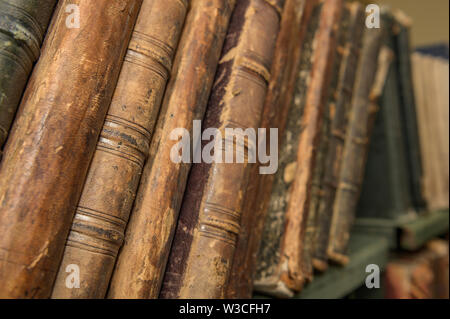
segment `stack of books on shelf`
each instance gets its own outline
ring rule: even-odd
[[[380,28],[361,2],[338,0],[52,0],[0,0],[0,298],[251,298],[254,292],[282,299],[299,295],[337,264],[343,269],[352,262],[351,240],[370,230],[369,225],[387,224],[393,230],[437,210],[448,213],[448,61],[427,47],[411,55],[409,40],[410,20],[401,11],[381,10]],[[386,276],[398,296],[414,295],[396,288],[395,264]],[[445,261],[441,242],[428,249]],[[372,243],[363,239],[358,247],[363,250]],[[411,276],[409,267],[401,276]]]

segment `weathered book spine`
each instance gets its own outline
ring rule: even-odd
[[[115,88],[122,62],[141,3],[136,0],[99,0],[94,2],[88,0],[60,1],[42,50],[42,55],[38,62],[25,92],[18,115],[7,144],[0,172],[0,197],[2,201],[0,207],[0,296],[11,298],[38,298],[49,297],[62,255],[75,210],[102,125]],[[80,28],[66,28],[66,8],[67,4],[76,4],[83,14]]]
[[[125,229],[134,200],[143,166],[148,154],[150,141],[167,81],[171,71],[174,52],[178,42],[188,5],[187,0],[144,0],[127,51],[115,91],[86,180],[67,241],[63,258],[52,294],[52,298],[104,298],[119,249],[123,242]],[[72,264],[78,265],[80,270],[80,287],[76,289],[66,288],[65,281],[67,276],[66,267]]]
[[[323,120],[319,137],[319,144],[317,150],[317,156],[311,185],[310,202],[308,216],[306,223],[305,237],[303,247],[303,256],[301,260],[303,276],[307,282],[311,282],[313,278],[313,251],[317,238],[319,225],[318,214],[318,208],[323,198],[323,181],[325,166],[326,155],[329,144],[330,124],[330,112],[335,112],[335,107],[337,92],[337,87],[339,78],[342,59],[344,53],[349,22],[349,5],[346,5],[339,23],[339,28],[336,53],[333,66],[329,90],[328,99],[324,107]]]
[[[281,249],[281,239],[284,234],[285,214],[288,199],[286,195],[293,181],[292,172],[295,167],[297,144],[299,129],[301,125],[301,115],[304,107],[307,88],[310,78],[310,74],[314,52],[314,42],[318,28],[323,1],[314,3],[309,23],[305,27],[305,31],[298,68],[298,72],[295,79],[294,96],[285,117],[279,117],[279,126],[284,129],[280,141],[278,169],[274,175],[271,190],[265,195],[269,198],[265,213],[265,219],[261,233],[261,242],[259,248],[254,279],[254,289],[261,292],[281,297],[291,297],[293,293],[280,278],[280,271],[279,264]]]
[[[341,169],[332,218],[328,250],[328,255],[331,260],[343,264],[348,263],[347,250],[350,229],[353,223],[355,211],[364,172],[365,162],[371,130],[377,109],[378,99],[382,92],[390,62],[383,54],[379,60],[379,54],[383,39],[384,32],[380,29],[366,29],[364,37],[360,61],[357,72],[350,116],[344,146]]]
[[[411,22],[407,16],[399,10],[394,15],[395,21],[398,28],[395,38],[395,47],[397,55],[397,59],[399,78],[399,84],[401,104],[401,111],[404,135],[406,139],[407,164],[409,169],[410,186],[413,204],[416,209],[423,209],[426,205],[423,195],[422,184],[422,166],[420,154],[420,143],[418,133],[418,129],[416,107],[414,92],[412,81],[411,60],[411,53],[409,36],[410,32]]]
[[[336,47],[336,32],[343,8],[343,1],[324,1],[320,16],[315,16],[315,23],[319,23],[318,28],[313,26],[309,35],[315,39],[308,44],[321,49],[314,51],[313,55],[305,56],[300,73],[296,96],[288,117],[287,128],[283,145],[280,151],[279,169],[272,192],[260,253],[258,270],[255,283],[255,288],[267,293],[285,296],[291,294],[290,290],[301,290],[304,280],[301,269],[301,262],[307,215],[309,206],[311,180],[316,158],[316,150],[322,119],[325,100],[328,95],[328,89],[331,78],[331,73]],[[306,97],[301,93],[306,91]]]
[[[0,0],[0,151],[6,140],[24,89],[33,66],[40,54],[40,47],[47,29],[48,24],[57,0],[45,0],[41,1],[33,0]]]
[[[279,137],[283,134],[287,112],[292,101],[297,76],[302,44],[315,1],[295,0],[286,0],[282,15],[271,71],[271,77],[264,105],[260,127],[266,129],[277,128]],[[257,254],[263,231],[265,215],[274,174],[259,174],[259,165],[254,165],[250,174],[251,178],[248,184],[241,216],[241,226],[233,259],[230,278],[227,287],[226,298],[251,298],[253,289],[253,275],[255,271]],[[269,140],[267,140],[266,149],[269,149]]]
[[[126,232],[124,244],[119,254],[108,292],[108,298],[157,298],[159,293],[185,187],[190,167],[189,163],[171,161],[171,151],[176,143],[173,139],[173,131],[183,129],[192,134],[194,120],[201,120],[203,117],[231,14],[235,4],[235,0],[216,0],[210,1],[192,0],[175,57],[171,80],[169,82],[164,96],[154,136],[151,143],[149,161],[145,164],[135,203]]]
[[[372,142],[369,149],[369,157],[365,172],[364,181],[358,206],[358,216],[369,218],[374,217],[395,220],[407,218],[412,208],[412,204],[410,187],[405,138],[403,128],[404,120],[401,114],[401,103],[399,86],[398,63],[391,63],[384,91],[380,101],[380,110],[376,120]],[[395,52],[394,32],[396,31],[394,19],[390,13],[384,13],[382,17],[385,30],[389,31],[386,35],[384,43]]]
[[[217,145],[214,149],[215,160],[209,164],[205,162],[193,166],[189,178],[187,190],[184,198],[161,293],[162,298],[224,298],[237,239],[240,229],[240,220],[245,191],[248,182],[250,167],[249,163],[256,159],[256,137],[245,131],[252,128],[256,134],[259,125],[270,76],[270,70],[284,1],[242,0],[237,4],[231,20],[208,107],[204,125],[205,129],[217,128],[220,135],[215,137]],[[227,162],[228,151],[236,158],[237,163]],[[228,135],[228,129],[235,129],[233,135]]]
[[[329,142],[323,172],[323,179],[321,193],[321,199],[318,205],[315,220],[315,233],[312,255],[312,261],[314,268],[320,271],[324,271],[327,267],[327,253],[328,243],[334,199],[339,178],[339,171],[341,166],[343,149],[354,86],[356,73],[361,49],[365,15],[363,7],[357,2],[349,3],[348,16],[348,20],[345,24],[346,35],[345,44],[341,45],[337,52],[338,57],[341,56],[341,64],[337,88],[331,97],[330,131]]]

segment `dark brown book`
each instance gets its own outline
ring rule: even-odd
[[[319,225],[318,214],[318,208],[323,199],[323,180],[325,168],[325,162],[329,144],[330,124],[331,111],[335,114],[336,107],[335,107],[337,92],[337,88],[340,72],[341,63],[345,48],[350,16],[350,5],[346,3],[339,25],[339,30],[337,40],[336,56],[335,56],[329,90],[329,96],[324,107],[323,121],[319,137],[320,141],[317,150],[316,164],[314,169],[312,182],[311,184],[310,203],[306,227],[303,249],[303,255],[301,260],[302,266],[302,272],[306,282],[311,282],[313,278],[313,254],[317,238]]]
[[[24,89],[33,66],[40,54],[40,47],[47,29],[49,21],[53,12],[57,0],[1,0],[0,3],[0,158],[1,156],[1,150],[6,140]]]
[[[354,219],[364,173],[372,129],[379,106],[379,100],[382,94],[392,57],[392,51],[386,47],[380,54],[384,36],[383,29],[366,29],[361,56],[357,72],[353,98],[347,132],[345,139],[340,175],[334,205],[327,253],[329,258],[337,263],[344,264],[348,262],[347,250],[351,229]]]
[[[52,294],[52,298],[104,298],[119,249],[123,242],[124,232],[136,193],[141,173],[149,151],[150,141],[167,81],[172,67],[172,61],[184,21],[189,2],[182,0],[144,0],[138,17],[113,97],[87,177],[67,241],[63,258]],[[80,272],[80,288],[74,289],[66,286],[67,267],[72,264],[78,265]]]
[[[323,115],[324,106],[330,82],[336,47],[338,24],[344,7],[343,1],[325,1],[315,9],[304,47],[294,102],[289,111],[284,137],[280,149],[279,167],[275,179],[271,194],[259,256],[258,267],[255,280],[255,289],[262,292],[279,296],[292,296],[292,290],[297,291],[301,289],[305,279],[302,273],[301,264],[304,238],[310,198],[310,189],[316,157],[316,151]]]
[[[204,147],[211,143],[217,143],[213,151],[215,158],[212,163],[205,162],[194,164],[191,170],[169,259],[160,296],[164,298],[224,298],[237,239],[240,229],[240,218],[252,160],[256,160],[257,146],[256,134],[262,111],[270,77],[270,70],[278,32],[281,13],[285,0],[272,1],[258,0],[242,0],[237,3],[231,20],[203,125],[206,130],[216,127],[218,131],[213,140],[203,140]],[[232,154],[230,163],[226,158],[228,154]],[[229,129],[235,129],[230,135]]]
[[[164,96],[154,135],[151,144],[148,162],[145,164],[135,203],[126,231],[124,244],[119,254],[108,292],[108,298],[157,298],[160,289],[184,191],[190,166],[189,162],[174,162],[171,157],[171,152],[178,142],[173,140],[173,132],[181,131],[193,133],[193,120],[199,120],[203,118],[230,18],[235,2],[234,0],[192,0],[175,57],[171,80],[169,82]]]
[[[292,102],[300,59],[301,49],[312,10],[317,1],[293,0],[286,0],[280,24],[280,30],[277,40],[271,72],[271,76],[262,115],[260,127],[268,130],[272,128],[278,128],[278,138],[282,134],[289,108]],[[254,165],[250,174],[251,178],[247,187],[246,193],[241,216],[241,226],[233,259],[230,278],[227,287],[227,298],[251,298],[253,287],[253,275],[255,271],[257,255],[262,235],[266,209],[268,202],[270,191],[273,180],[274,174],[259,174],[259,165]],[[267,140],[266,149],[269,149],[269,140]]]
[[[339,177],[339,173],[341,165],[343,149],[354,86],[357,67],[360,55],[362,41],[362,37],[365,27],[364,23],[365,17],[364,8],[357,2],[347,3],[347,17],[343,22],[343,35],[337,54],[341,61],[336,90],[330,95],[330,124],[329,143],[327,148],[322,171],[323,171],[320,192],[320,200],[316,207],[317,211],[313,225],[315,232],[312,250],[312,261],[314,268],[320,271],[324,271],[327,267],[327,253],[328,243],[334,199]]]
[[[124,56],[141,3],[137,0],[98,0],[94,2],[89,0],[59,1],[56,12],[42,49],[42,54],[36,66],[26,89],[17,117],[6,146],[0,172],[0,199],[0,298],[42,298],[49,297],[54,282],[74,213],[103,122],[115,88]],[[80,28],[66,28],[67,15],[65,11],[68,4],[76,4],[83,14]]]

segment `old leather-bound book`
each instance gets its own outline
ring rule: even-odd
[[[387,219],[397,222],[408,217],[413,208],[407,160],[406,143],[403,127],[405,120],[402,115],[401,110],[402,101],[400,95],[398,64],[393,62],[390,67],[385,86],[380,102],[380,109],[375,124],[372,141],[370,147],[361,196],[358,206],[358,213],[361,218],[380,218]],[[385,42],[395,54],[395,41],[393,32],[397,30],[394,17],[387,11],[383,16],[383,24],[387,32]]]
[[[315,269],[323,272],[327,267],[327,251],[333,206],[336,190],[338,183],[346,132],[357,68],[361,49],[363,32],[365,28],[364,22],[365,16],[363,7],[357,2],[347,4],[347,17],[346,21],[343,25],[345,37],[337,53],[338,56],[342,55],[336,90],[330,97],[330,101],[331,105],[329,143],[325,157],[325,163],[323,167],[323,175],[321,185],[321,199],[317,206],[317,208],[314,225],[315,235],[312,250],[312,263]]]
[[[380,53],[384,36],[383,29],[366,29],[364,37],[362,50],[357,72],[348,127],[345,139],[338,185],[334,205],[329,238],[328,257],[335,262],[345,265],[348,261],[347,250],[351,227],[355,217],[356,207],[362,182],[372,128],[378,108],[379,100],[382,93],[393,52],[386,48]]]
[[[101,298],[105,296],[118,251],[123,241],[125,229],[135,196],[143,166],[149,151],[150,140],[163,95],[166,83],[170,75],[174,53],[178,42],[187,9],[188,2],[184,0],[144,0],[132,35],[113,97],[87,177],[67,241],[63,258],[52,294],[52,298]],[[76,289],[66,287],[66,267],[72,264],[78,265],[80,270],[80,287]]]
[[[168,84],[163,100],[153,139],[150,148],[149,159],[144,167],[134,206],[126,232],[124,244],[119,254],[108,292],[108,298],[157,298],[159,293],[185,187],[190,166],[189,160],[185,162],[171,159],[172,149],[177,146],[179,136],[175,133],[180,131],[192,133],[194,120],[202,120],[205,111],[231,14],[235,4],[235,0],[192,0],[175,57],[172,72],[172,77]]]
[[[162,298],[224,298],[237,239],[240,229],[240,217],[252,159],[256,160],[257,140],[247,129],[253,129],[256,134],[259,125],[270,76],[270,70],[284,1],[241,0],[237,4],[232,16],[213,88],[209,101],[204,124],[204,129],[217,128],[218,132],[213,143],[217,144],[213,151],[215,158],[213,162],[202,162],[193,166],[189,176],[187,190],[185,194],[161,292]],[[230,129],[235,129],[232,136],[226,131]],[[230,153],[232,162],[226,159]],[[203,141],[204,146],[209,139]]]
[[[303,248],[303,254],[301,260],[303,276],[306,282],[311,282],[313,278],[313,254],[318,235],[319,221],[318,208],[323,199],[323,182],[326,160],[327,151],[329,146],[331,112],[335,113],[335,108],[340,71],[343,56],[347,38],[350,19],[350,14],[351,4],[346,3],[339,23],[339,31],[337,34],[337,45],[336,54],[332,70],[328,98],[325,103],[324,108],[323,120],[319,137],[320,141],[317,148],[316,163],[313,173],[313,177],[311,186],[309,212],[306,222],[306,227]]]
[[[283,141],[281,142],[279,164],[271,194],[259,254],[258,266],[254,283],[255,289],[264,293],[285,297],[292,295],[292,290],[297,291],[301,289],[305,279],[302,273],[301,264],[305,231],[309,205],[311,183],[316,157],[316,150],[321,128],[324,105],[328,96],[328,92],[336,48],[338,25],[344,6],[342,1],[325,1],[315,8],[303,49],[294,102],[289,111]]]
[[[5,142],[23,92],[33,65],[40,55],[40,47],[56,2],[56,0],[0,0],[0,151]]]
[[[411,50],[409,40],[409,36],[411,25],[410,19],[402,12],[398,10],[393,13],[395,30],[391,36],[394,37],[394,48],[396,53],[397,61],[398,82],[400,93],[400,113],[402,118],[403,130],[406,146],[406,162],[408,169],[409,184],[413,206],[418,210],[425,208],[426,205],[423,194],[422,183],[423,176],[422,171],[422,165],[420,153],[420,145],[414,91],[412,82],[411,59]]]
[[[0,271],[0,296],[26,298],[49,297],[63,252],[65,243],[86,175],[105,116],[112,97],[126,49],[141,3],[136,0],[99,0],[94,2],[89,0],[59,1],[55,15],[43,46],[41,58],[36,66],[26,90],[14,125],[7,143],[0,171]],[[65,23],[68,15],[65,11],[68,4],[76,4],[81,12],[80,28],[68,28]]]
[[[286,0],[282,15],[271,71],[271,77],[264,105],[260,127],[267,129],[278,128],[278,137],[283,134],[287,113],[291,104],[296,81],[302,45],[313,7],[317,1],[294,0]],[[261,239],[268,197],[264,194],[269,194],[273,180],[274,174],[259,174],[259,165],[254,165],[251,171],[241,215],[241,226],[233,259],[231,271],[226,294],[227,298],[251,298],[253,289],[253,275],[255,271],[257,254]]]

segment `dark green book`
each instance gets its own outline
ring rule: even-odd
[[[379,113],[376,119],[366,167],[363,185],[357,211],[358,217],[369,218],[382,218],[397,221],[404,216],[408,215],[412,208],[412,200],[409,165],[404,124],[405,119],[402,115],[402,101],[399,83],[400,79],[398,57],[396,50],[396,41],[395,32],[398,27],[394,18],[390,13],[384,13],[382,20],[383,26],[387,31],[385,43],[394,53],[394,63],[391,63],[383,93],[381,97]]]
[[[13,120],[24,89],[33,66],[40,54],[40,48],[51,16],[53,12],[56,0],[0,0],[0,150],[5,142]]]

